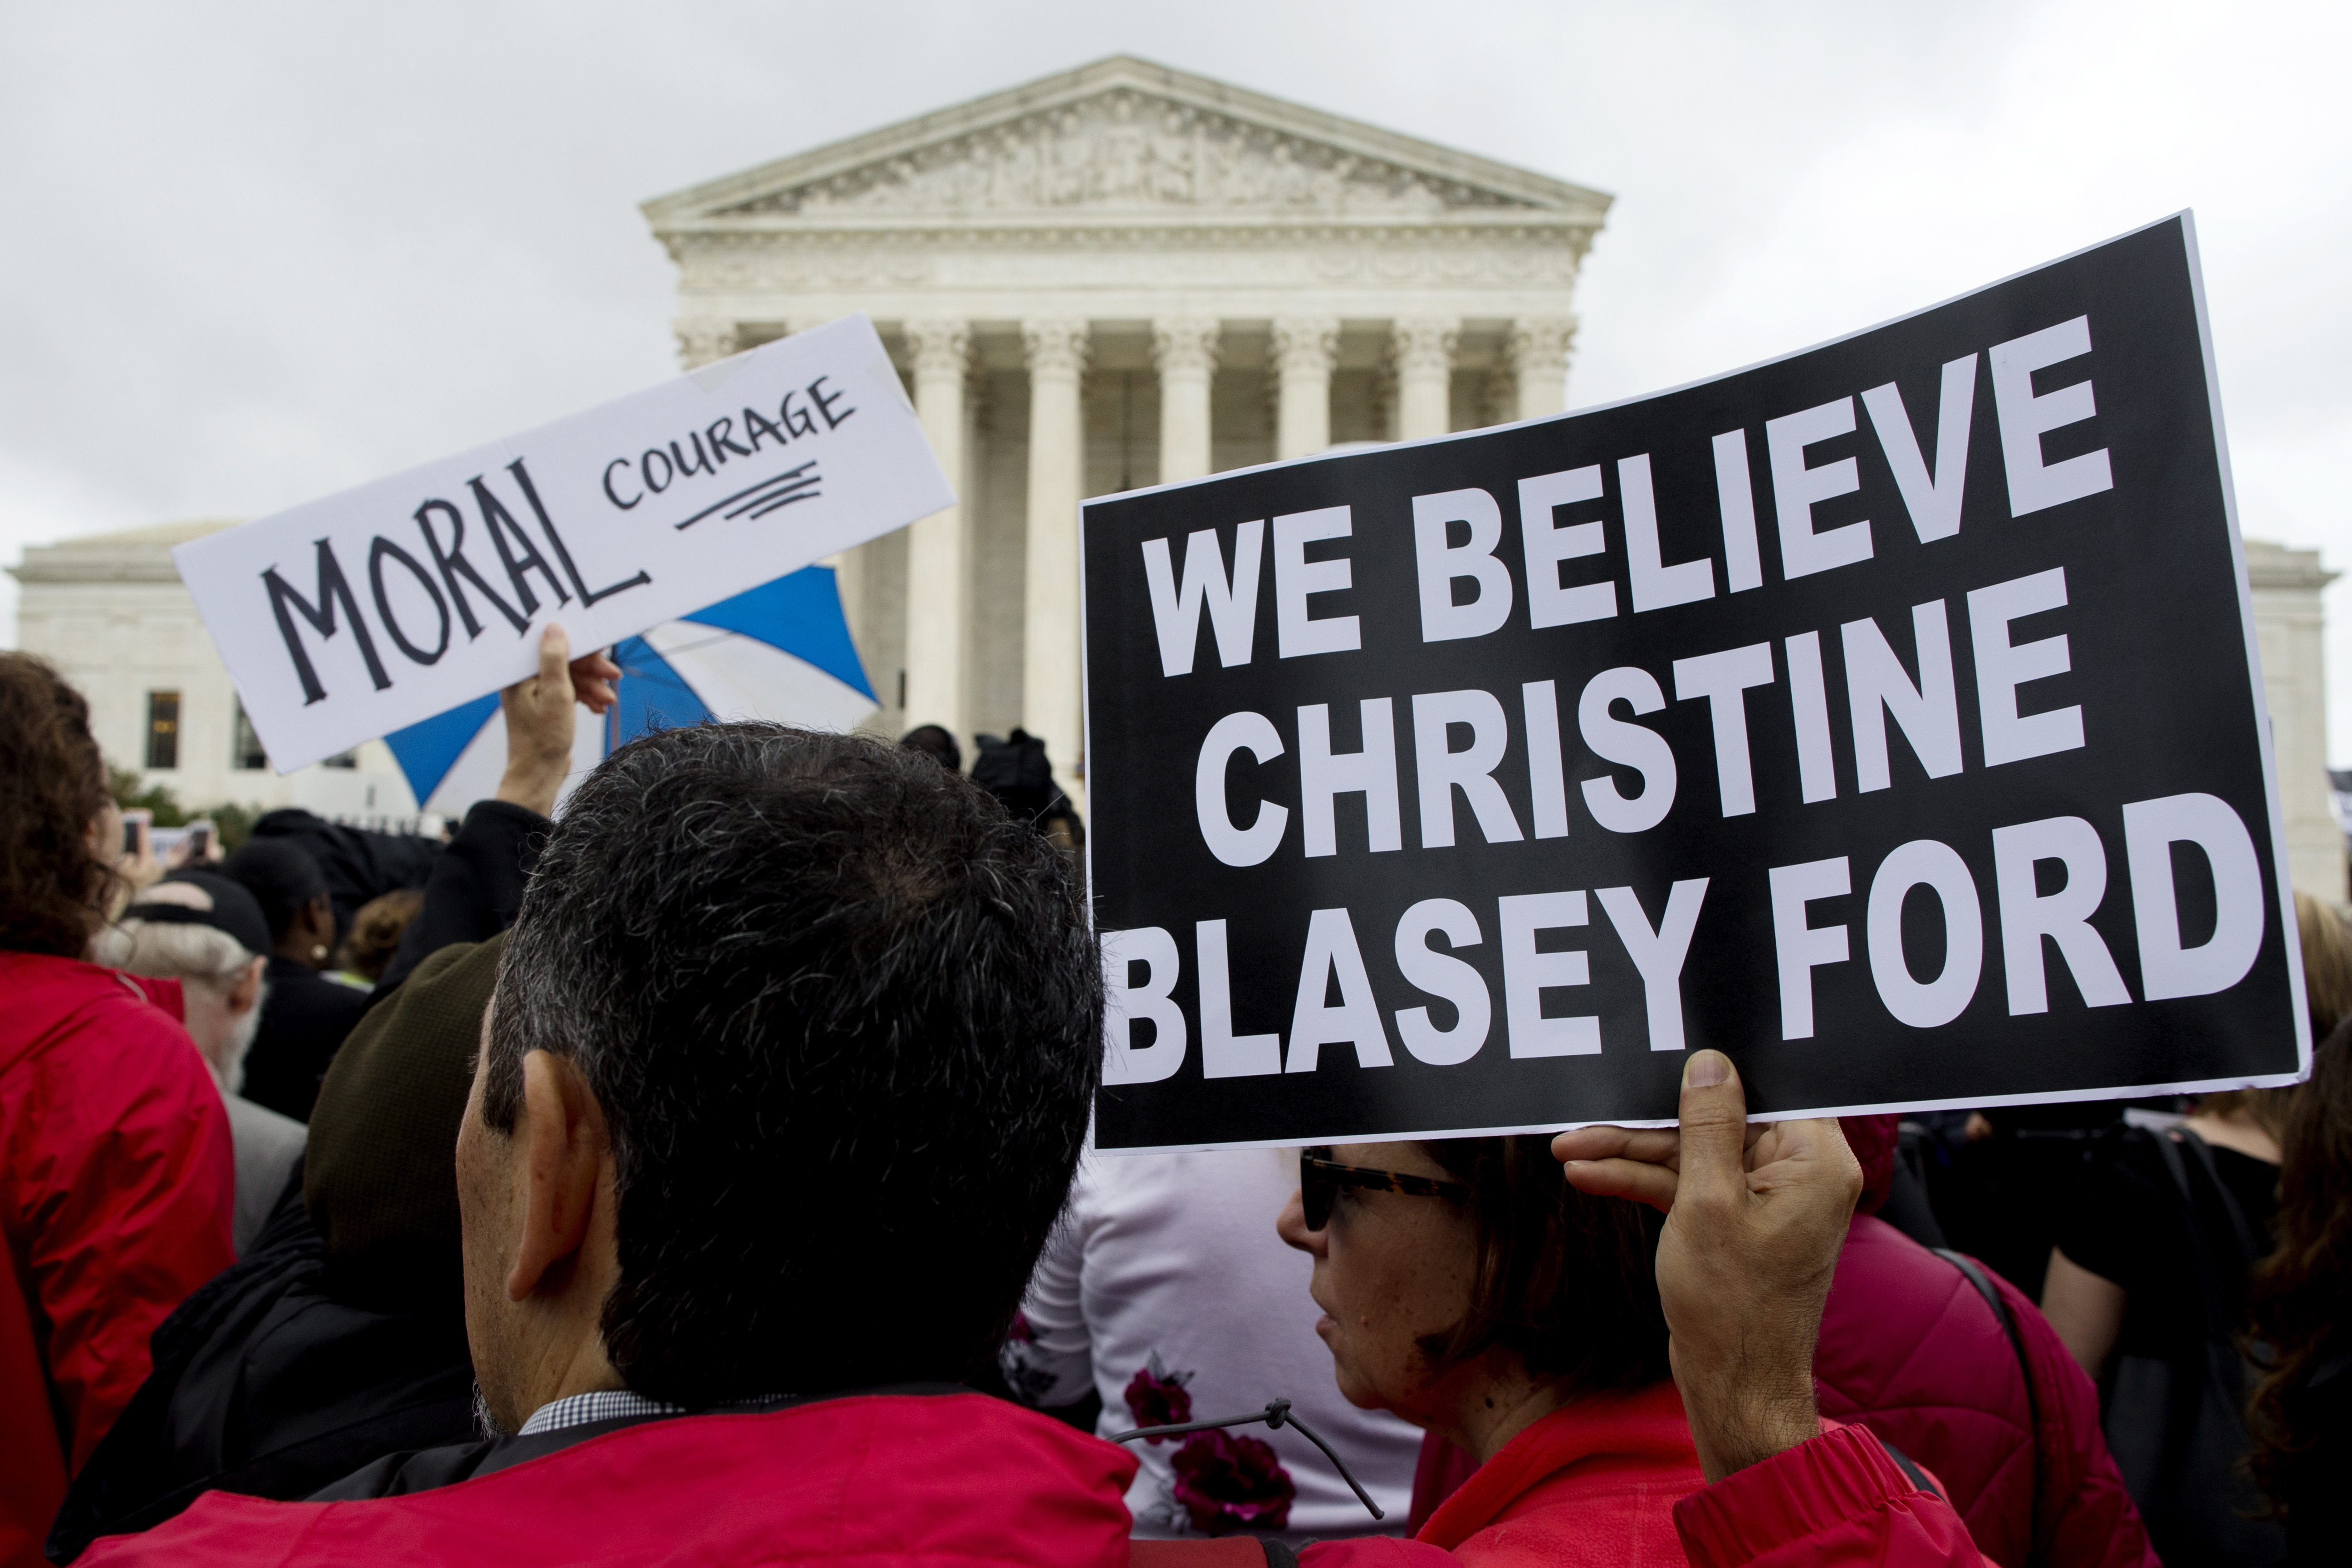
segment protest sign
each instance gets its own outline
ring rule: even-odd
[[[577,650],[609,645],[938,510],[954,500],[873,325],[861,314],[772,342],[562,421],[180,546],[173,553],[273,763],[282,773],[441,712],[520,679],[536,668],[537,626],[560,619]]]
[[[1111,995],[1097,1143],[1129,1149],[1428,1135],[1672,1119],[1687,1050],[1731,1052],[1759,1114],[2053,1100],[2294,1079],[2308,1064],[2295,928],[2192,231],[2186,214],[1913,316],[1734,374],[1612,406],[1435,440],[1297,461],[1088,502],[1083,517],[1092,881]]]

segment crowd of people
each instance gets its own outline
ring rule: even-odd
[[[2316,1067],[2307,1085],[2171,1102],[1749,1124],[1735,1065],[1694,1050],[1675,1128],[1108,1158],[1087,1146],[1104,993],[1080,869],[1084,826],[1034,737],[982,738],[969,774],[954,737],[929,725],[898,744],[760,723],[709,723],[646,735],[565,789],[578,711],[610,709],[619,668],[547,631],[537,674],[503,694],[507,772],[445,843],[360,833],[299,812],[270,813],[235,852],[163,867],[124,843],[82,699],[40,660],[0,652],[0,1195],[13,1279],[0,1289],[0,1564],[588,1561],[1412,1564],[2321,1563],[2352,1555],[2343,1321],[2352,1266],[2352,938],[2329,907],[2297,902]]]

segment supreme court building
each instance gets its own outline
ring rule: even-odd
[[[1313,453],[1339,443],[1427,437],[1563,409],[1578,269],[1611,202],[1602,193],[1122,56],[647,202],[644,212],[681,270],[677,336],[688,368],[856,310],[869,313],[889,346],[961,504],[849,552],[837,562],[848,617],[890,731],[937,721],[960,737],[1021,727],[1045,738],[1066,789],[1082,801],[1077,527],[1080,498]]]
[[[851,624],[890,734],[929,721],[971,736],[1022,726],[1045,737],[1066,787],[1082,802],[1076,510],[1080,498],[1306,454],[1342,442],[1426,437],[1562,409],[1579,268],[1611,201],[1595,191],[1132,58],[1116,58],[648,202],[645,213],[681,270],[677,336],[689,369],[794,330],[864,310],[878,323],[961,503],[837,560]],[[301,804],[347,821],[378,824],[418,810],[382,743],[280,780],[269,772],[168,552],[223,521],[70,537],[24,553],[18,645],[54,659],[88,696],[108,759],[194,805]],[[2346,898],[2346,837],[2328,793],[2321,592],[2333,578],[2315,553],[2249,541],[2247,557],[2294,885],[2336,901]]]

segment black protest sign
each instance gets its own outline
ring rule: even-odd
[[[2185,215],[1912,317],[1768,364],[1643,400],[1497,430],[1282,465],[1088,503],[1084,513],[1092,883],[1112,998],[1097,1139],[1108,1149],[1424,1134],[1672,1118],[1685,1053],[1709,1045],[1735,1056],[1759,1113],[2056,1100],[2294,1079],[2307,1059],[2297,953],[2193,243]]]

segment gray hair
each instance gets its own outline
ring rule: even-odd
[[[100,931],[91,946],[97,962],[142,976],[179,980],[184,984],[200,987],[226,1005],[238,980],[258,958],[226,932],[206,925],[153,922],[130,917]],[[265,979],[252,1006],[231,1025],[228,1036],[216,1048],[203,1052],[226,1092],[237,1093],[243,1087],[245,1058],[256,1036],[269,988]]]
[[[94,948],[100,962],[135,974],[204,984],[216,994],[226,995],[257,956],[226,932],[207,925],[151,922],[133,917],[100,932]]]

